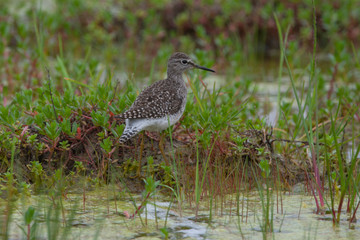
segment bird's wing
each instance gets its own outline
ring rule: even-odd
[[[136,99],[131,107],[125,112],[116,117],[126,119],[149,118],[160,118],[170,114],[174,114],[179,111],[184,100],[177,92],[176,86],[168,87],[170,86],[163,86],[163,81],[158,81],[152,85],[142,91]]]

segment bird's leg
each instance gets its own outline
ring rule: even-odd
[[[144,133],[142,133],[141,136],[142,140],[141,138],[140,152],[138,161],[139,163],[136,176],[139,177],[141,177],[141,167],[142,155],[144,147]]]
[[[170,166],[169,162],[165,155],[164,148],[164,132],[161,132],[160,135],[159,148],[164,159],[166,166]]]

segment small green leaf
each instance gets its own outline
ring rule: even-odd
[[[29,206],[29,207],[25,213],[24,219],[25,221],[25,225],[27,225],[31,224],[31,223],[34,219],[35,213],[35,209],[31,206]]]

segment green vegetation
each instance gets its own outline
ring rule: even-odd
[[[172,238],[181,231],[168,223],[175,214],[191,217],[210,226],[224,215],[235,216],[238,233],[246,239],[248,218],[255,218],[264,239],[278,236],[287,217],[283,202],[287,191],[292,192],[299,184],[304,188],[300,194],[313,196],[316,214],[327,216],[337,228],[346,222],[355,232],[358,227],[356,222],[360,200],[359,145],[360,61],[360,6],[358,1],[265,1],[261,2],[209,0],[200,1],[101,1],[61,0],[0,2],[0,186],[0,238],[13,238],[17,228],[24,239],[68,239],[79,225],[79,213],[85,213],[95,205],[102,214],[91,227],[94,231],[93,238],[102,238],[101,226],[114,214],[121,217],[130,231],[136,223],[165,239]],[[114,117],[127,109],[144,86],[163,78],[168,57],[175,51],[187,52],[200,64],[215,69],[217,75],[196,71],[185,74],[190,91],[185,112],[180,122],[166,131],[165,150],[171,161],[168,167],[159,151],[157,134],[140,134],[125,146],[117,143],[124,129],[124,122],[117,122]],[[259,200],[256,205],[250,201],[254,193]],[[167,201],[163,218],[160,204]],[[80,197],[73,201],[72,193]],[[150,217],[153,206],[155,217]],[[22,216],[18,221],[16,213]]]

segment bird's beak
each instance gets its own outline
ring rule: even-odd
[[[211,69],[201,66],[197,65],[198,64],[193,63],[193,66],[196,68],[208,71],[216,73],[215,72],[215,71]]]

